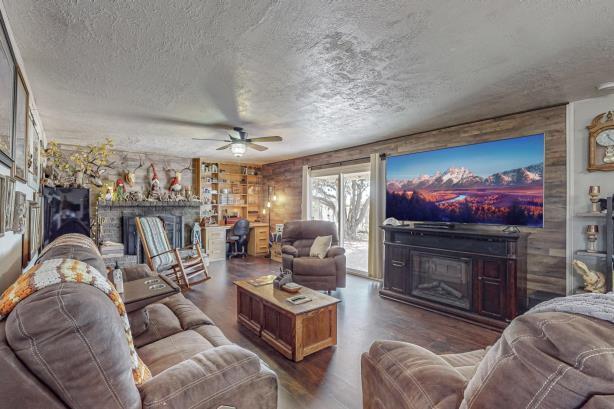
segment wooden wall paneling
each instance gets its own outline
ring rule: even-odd
[[[545,133],[545,196],[544,213],[545,227],[541,229],[521,229],[532,233],[529,239],[527,288],[529,293],[538,290],[564,295],[566,278],[565,242],[566,238],[566,106],[558,106],[548,108],[504,116],[451,127],[404,136],[359,146],[264,165],[262,169],[264,178],[275,186],[279,200],[271,210],[271,224],[282,223],[286,221],[300,219],[301,215],[302,185],[302,165],[314,166],[363,158],[374,152],[393,154],[416,152],[540,133]]]

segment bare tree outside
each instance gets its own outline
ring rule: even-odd
[[[338,204],[339,200],[338,191],[338,181],[339,177],[335,175],[330,176],[312,177],[311,188],[311,219],[332,221],[338,224]]]
[[[345,212],[345,231],[345,239],[351,241],[368,239],[368,217],[369,207],[370,179],[362,174],[353,174],[344,178]]]

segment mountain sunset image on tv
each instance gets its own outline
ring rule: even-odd
[[[544,133],[528,136],[409,154],[387,157],[386,162],[386,216],[405,221],[468,223],[478,223],[536,227],[543,227],[543,212],[544,190],[543,185],[544,163]]]

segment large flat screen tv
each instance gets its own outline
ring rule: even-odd
[[[44,227],[43,244],[46,245],[60,236],[69,233],[80,233],[89,237],[90,235],[90,224],[89,189],[83,188],[59,188],[43,187],[44,205]]]
[[[543,227],[543,213],[544,191],[543,183],[544,165],[544,134],[532,135],[489,142],[388,157],[386,161],[386,217],[393,217],[402,221],[442,222],[455,223],[476,223],[521,226]]]

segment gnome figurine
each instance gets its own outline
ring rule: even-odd
[[[118,178],[115,185],[115,201],[124,201],[126,198],[126,193],[124,180],[122,178]]]
[[[160,182],[155,168],[153,164],[153,162],[150,166],[152,171],[151,184],[151,192],[150,194],[152,198],[159,198],[161,193]]]

